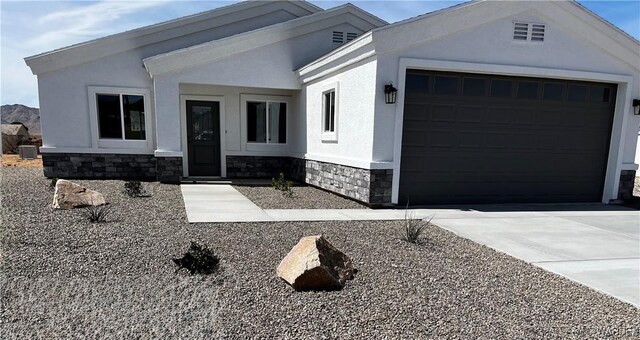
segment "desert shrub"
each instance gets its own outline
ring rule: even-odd
[[[185,268],[192,274],[210,274],[216,272],[218,269],[219,263],[219,259],[212,250],[207,247],[192,241],[189,250],[180,258],[173,259],[173,262],[178,266],[178,270]]]
[[[432,217],[427,221],[415,218],[414,213],[408,210],[408,203],[405,211],[405,215],[402,232],[402,239],[407,242],[417,244],[421,244],[423,236],[424,229],[431,224]]]
[[[143,186],[141,182],[137,180],[130,180],[125,182],[124,187],[124,193],[131,197],[140,197],[145,196]]]
[[[112,213],[111,206],[107,205],[88,205],[83,208],[83,214],[90,222],[95,223],[99,223],[106,222],[108,216]]]
[[[272,184],[271,184],[274,189],[281,191],[283,195],[289,197],[293,197],[293,192],[291,189],[293,182],[287,180],[282,172],[281,171],[278,178],[272,178]]]

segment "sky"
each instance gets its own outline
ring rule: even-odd
[[[38,108],[37,80],[25,63],[23,58],[29,56],[112,34],[173,19],[237,2],[235,1],[203,1],[168,0],[90,1],[81,0],[69,1],[44,1],[0,0],[0,104],[23,104]],[[415,1],[369,1],[361,0],[339,1],[312,1],[311,3],[326,9],[350,2],[371,13],[391,23],[454,5],[463,1],[433,1],[429,0]],[[606,1],[581,0],[580,3],[640,41],[640,0]]]

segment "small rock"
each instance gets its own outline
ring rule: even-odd
[[[303,237],[292,249],[281,262],[277,269],[277,275],[288,283],[297,291],[318,290],[334,290],[343,288],[346,281],[352,279],[357,270],[353,268],[352,261],[343,253],[334,247],[320,235]]]
[[[106,202],[103,195],[97,191],[91,190],[85,187],[67,180],[60,179],[56,182],[53,200],[53,209],[70,209],[92,205],[97,206],[106,204]]]

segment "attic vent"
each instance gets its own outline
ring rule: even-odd
[[[522,41],[543,42],[545,33],[545,25],[543,24],[526,23],[520,22],[514,22],[513,39],[518,41]]]
[[[540,41],[540,42],[544,41],[545,29],[545,25],[543,24],[532,24],[531,41]]]
[[[339,31],[333,31],[332,40],[333,44],[340,44],[344,43],[344,33]]]
[[[513,36],[514,40],[522,40],[526,41],[527,40],[529,24],[525,23],[520,23],[516,22],[515,24],[514,22],[514,34]]]
[[[357,38],[358,34],[356,33],[347,33],[346,36],[346,41],[348,42],[353,40]]]

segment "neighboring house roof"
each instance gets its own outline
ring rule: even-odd
[[[349,23],[365,32],[377,27],[381,27],[389,23],[351,4],[346,4],[334,8],[299,18],[229,37],[150,57],[143,60],[145,66],[151,75],[155,75],[174,71],[183,68],[209,63],[218,59],[226,57],[297,36],[309,33],[314,30],[310,25],[331,18],[349,14],[361,20],[361,24],[354,20],[350,20]]]
[[[28,136],[28,132],[25,126],[21,124],[17,124],[11,123],[13,124],[1,124],[1,133],[5,135],[15,136],[24,135]]]
[[[83,63],[124,52],[152,44],[221,26],[231,21],[238,21],[250,19],[277,10],[285,11],[299,17],[323,11],[322,9],[305,1],[285,0],[281,1],[246,1],[153,25],[147,26],[58,49],[25,58],[25,61],[35,75]]]
[[[469,29],[484,23],[496,20],[530,9],[538,10],[575,34],[584,37],[584,41],[591,42],[607,53],[640,71],[640,42],[613,25],[574,1],[512,2],[499,2],[483,0],[478,0],[464,3],[422,15],[372,30],[369,34],[366,34],[298,69],[298,75],[306,82],[335,71],[368,57],[410,47],[431,40],[439,39],[457,32]],[[481,15],[476,14],[481,6],[493,6],[501,6],[500,10],[485,12]],[[419,30],[422,34],[409,34],[416,29],[407,30],[406,26],[421,24]],[[569,22],[569,15],[576,19]],[[401,40],[396,34],[402,33]]]

